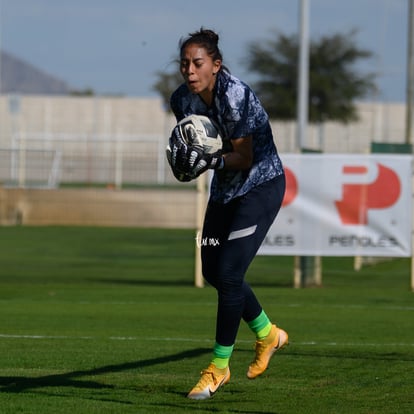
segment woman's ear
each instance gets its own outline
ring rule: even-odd
[[[213,75],[215,75],[220,71],[222,63],[221,60],[218,59],[214,61],[213,70]]]

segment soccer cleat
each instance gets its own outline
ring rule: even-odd
[[[251,363],[248,369],[247,376],[249,379],[253,379],[262,374],[267,368],[269,364],[270,359],[275,352],[280,349],[284,346],[288,344],[288,334],[283,330],[273,325],[270,332],[267,337],[262,340],[257,340],[255,348],[256,352],[255,360]]]
[[[201,372],[201,378],[195,386],[189,393],[187,396],[189,399],[200,400],[211,398],[221,386],[229,382],[230,380],[230,372],[229,367],[222,369],[217,368],[214,364],[210,364],[209,367]]]

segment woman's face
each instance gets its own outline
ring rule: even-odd
[[[215,83],[217,73],[221,66],[221,61],[219,60],[214,61],[207,53],[206,49],[196,44],[189,44],[184,49],[181,56],[180,69],[182,75],[189,89],[192,93],[199,94],[207,103],[211,103],[212,93]]]

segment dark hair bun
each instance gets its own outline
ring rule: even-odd
[[[218,45],[219,39],[219,35],[212,30],[208,29],[205,29],[201,28],[199,32],[200,35],[203,35],[210,39],[210,41]]]

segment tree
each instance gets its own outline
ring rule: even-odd
[[[75,89],[70,91],[70,95],[80,97],[85,97],[95,96],[95,93],[93,89],[88,87],[82,90]]]
[[[329,120],[336,120],[345,123],[356,120],[358,116],[354,101],[365,96],[375,90],[374,74],[360,74],[355,70],[354,66],[357,61],[372,57],[372,52],[357,47],[355,40],[356,30],[346,34],[335,34],[331,36],[325,36],[310,42],[309,61],[309,122],[319,123]],[[299,46],[297,36],[288,36],[280,34],[276,39],[272,39],[265,42],[252,42],[248,47],[247,68],[259,75],[259,80],[254,84],[254,88],[270,116],[275,119],[290,120],[296,118],[296,107],[298,83],[297,79]]]
[[[182,75],[178,69],[174,72],[170,73],[164,72],[160,72],[162,71],[156,73],[158,79],[154,85],[153,84],[153,89],[159,93],[163,99],[163,103],[167,111],[171,110],[170,109],[169,104],[170,96],[174,91],[183,81]]]

